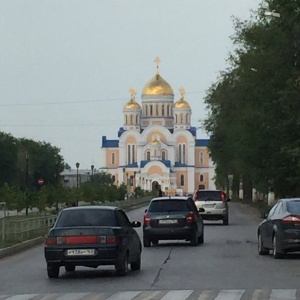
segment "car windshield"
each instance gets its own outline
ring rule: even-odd
[[[175,201],[171,199],[170,200],[154,201],[151,204],[148,210],[148,212],[180,212],[184,211],[185,212],[189,211],[189,209],[186,201],[184,200],[177,200]]]
[[[287,202],[287,211],[294,214],[300,214],[300,200],[294,200],[296,201],[291,201]]]
[[[82,210],[66,210],[61,213],[57,222],[56,227],[69,227],[102,226],[116,226],[116,221],[115,216],[113,211],[107,210],[84,209]]]
[[[197,198],[198,201],[222,201],[221,192],[219,191],[205,191],[200,190],[197,194],[198,197]]]

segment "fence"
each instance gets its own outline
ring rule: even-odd
[[[56,219],[56,215],[50,215],[48,216],[39,217],[33,218],[29,218],[17,220],[10,217],[6,217],[2,218],[0,223],[1,231],[1,244],[13,244],[17,243],[37,237],[45,235],[54,223]]]
[[[22,242],[27,240],[46,235],[48,231],[54,223],[56,219],[57,215],[49,215],[38,217],[32,218],[28,218],[16,219],[10,216],[6,216],[5,215],[1,218],[0,216],[0,248],[6,246]],[[131,209],[140,207],[144,206],[148,204],[151,197],[142,197],[144,198],[133,199],[122,201],[111,202],[107,203],[107,205],[120,207],[126,211]],[[82,203],[83,206],[86,203]]]

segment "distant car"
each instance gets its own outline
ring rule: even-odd
[[[140,270],[141,266],[141,258],[142,246],[141,241],[134,227],[141,227],[141,221],[130,222],[125,212],[117,207],[103,206],[81,206],[77,207],[66,208],[61,211],[53,227],[49,232],[45,241],[44,254],[46,260],[48,277],[51,278],[58,278],[60,267],[64,266],[66,271],[75,271],[75,266],[83,266],[95,268],[101,265],[114,265],[118,275],[125,276],[128,271],[128,264],[131,264],[131,270]]]
[[[191,245],[196,246],[199,242],[201,245],[204,241],[204,230],[203,221],[191,197],[177,196],[172,197],[163,197],[153,198],[150,202],[148,207],[145,212],[143,227],[143,243],[144,247],[149,247],[153,244],[158,244],[160,240],[181,240],[181,239],[190,241]]]
[[[228,225],[229,221],[229,212],[228,203],[230,200],[223,191],[219,190],[200,189],[195,191],[194,198],[195,203],[198,209],[201,208],[205,209],[201,213],[203,220],[222,220],[224,225]]]
[[[300,198],[288,198],[279,200],[272,208],[269,213],[263,216],[264,220],[259,224],[257,232],[258,242],[258,253],[261,255],[265,255],[269,254],[269,250],[273,250],[273,258],[282,258],[286,253],[300,251]]]

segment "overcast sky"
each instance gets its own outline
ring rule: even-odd
[[[144,86],[155,74],[156,68],[154,60],[157,56],[161,59],[160,74],[173,88],[176,102],[180,97],[179,88],[184,87],[186,91],[186,100],[190,103],[192,110],[192,125],[198,127],[200,119],[205,119],[206,113],[203,99],[207,90],[216,79],[220,71],[226,69],[226,59],[232,48],[230,37],[234,32],[231,16],[249,20],[250,9],[257,9],[261,0],[11,0],[0,0],[0,130],[19,138],[23,137],[37,141],[45,141],[61,149],[61,155],[74,169],[76,161],[80,163],[80,168],[89,168],[93,163],[97,169],[102,167],[101,149],[101,141],[103,134],[109,139],[117,139],[118,128],[123,126],[123,106],[130,98],[129,88],[134,87],[137,92],[136,100],[140,103],[141,92]],[[207,138],[206,133],[198,129],[198,138]]]

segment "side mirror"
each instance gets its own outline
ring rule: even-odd
[[[132,227],[137,227],[135,228],[140,227],[141,227],[141,222],[137,221],[134,221],[130,224],[132,224]]]
[[[201,206],[198,210],[198,212],[205,212],[205,209],[202,207]]]
[[[268,215],[268,214],[264,212],[260,212],[258,216],[258,217],[262,219],[266,219]]]

